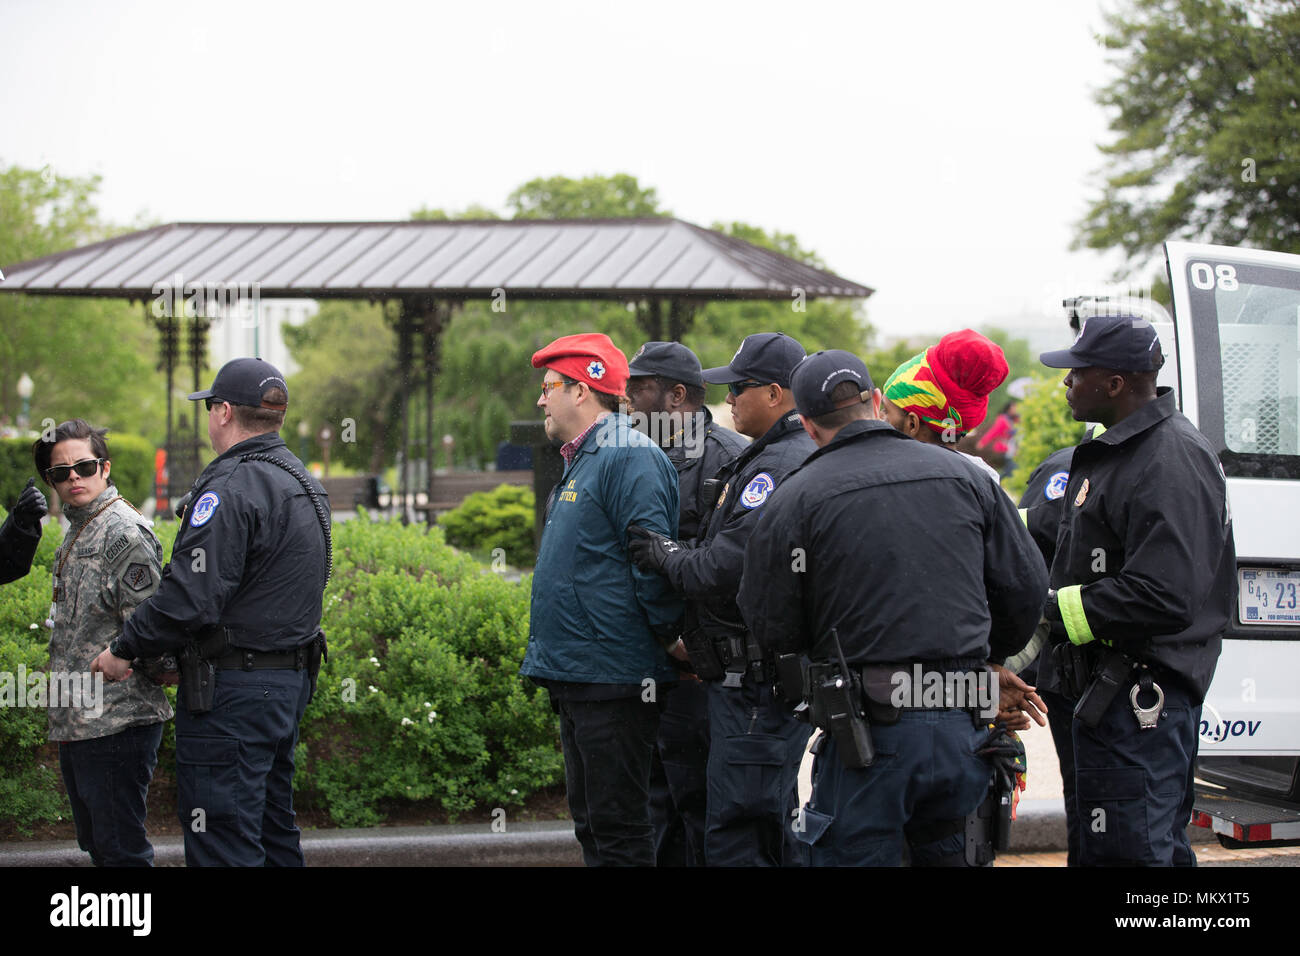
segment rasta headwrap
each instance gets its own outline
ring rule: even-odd
[[[947,334],[934,346],[904,362],[888,379],[883,389],[884,397],[905,412],[913,413],[933,431],[941,433],[951,428],[960,437],[980,424],[987,414],[987,396],[1005,380],[1009,370],[1001,349],[989,339],[970,329]]]

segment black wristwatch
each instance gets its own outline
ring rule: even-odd
[[[1063,623],[1063,618],[1060,611],[1058,600],[1058,593],[1056,589],[1049,589],[1047,593],[1047,599],[1044,608],[1044,616],[1049,622],[1058,623]]]

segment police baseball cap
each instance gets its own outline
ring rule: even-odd
[[[696,355],[687,347],[677,342],[663,342],[651,341],[642,345],[634,355],[629,365],[629,377],[659,376],[670,381],[690,385],[703,386],[701,363]]]
[[[756,333],[746,337],[727,366],[707,369],[703,373],[704,382],[711,384],[726,384],[750,380],[767,384],[772,382],[789,389],[793,370],[804,358],[806,354],[802,346],[792,337],[779,333]]]
[[[797,366],[792,375],[792,389],[797,410],[805,417],[814,418],[853,404],[869,400],[874,387],[865,364],[853,353],[843,350],[824,350],[809,355]],[[838,403],[831,401],[832,391],[843,382],[851,382],[858,388],[858,395]]]
[[[1129,315],[1095,315],[1085,319],[1070,349],[1047,352],[1040,354],[1040,362],[1047,367],[1067,369],[1095,367],[1122,371],[1141,372],[1155,371],[1154,355],[1161,354],[1161,347],[1154,327],[1143,317]]]
[[[214,398],[236,405],[257,406],[281,410],[287,406],[288,387],[280,371],[260,358],[239,358],[227,362],[218,372],[210,388],[188,395],[188,399],[192,401]],[[264,401],[263,396],[268,389],[273,387],[282,389],[286,397],[286,403],[280,404]]]

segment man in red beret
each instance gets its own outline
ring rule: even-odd
[[[683,604],[662,577],[631,565],[625,544],[629,524],[646,527],[675,539],[679,505],[676,473],[666,454],[618,412],[628,377],[627,359],[605,334],[590,333],[561,337],[533,355],[532,366],[546,369],[538,405],[545,413],[544,429],[565,460],[564,474],[548,500],[532,589],[529,642],[520,672],[548,690],[560,721],[569,805],[587,865],[653,865],[655,857],[649,806],[649,775],[659,722],[659,686],[675,680],[677,671],[665,649],[677,643]]]

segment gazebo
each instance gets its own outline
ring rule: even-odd
[[[690,329],[696,310],[706,301],[815,299],[821,297],[868,298],[874,290],[767,249],[673,218],[642,219],[401,221],[397,222],[179,223],[160,226],[1,268],[0,292],[75,297],[111,297],[140,302],[159,331],[167,388],[167,450],[172,487],[187,487],[199,471],[199,412],[195,406],[189,440],[178,440],[172,402],[183,342],[196,391],[206,362],[206,338],[214,302],[227,309],[257,298],[396,300],[401,304],[395,324],[404,397],[417,377],[425,389],[425,449],[432,448],[433,382],[438,370],[441,336],[459,305],[473,299],[602,299],[631,303],[649,340],[678,340]],[[406,501],[410,437],[409,401],[403,398],[401,500]],[[427,468],[427,500],[433,501],[433,467]],[[185,309],[196,300],[207,307]]]

